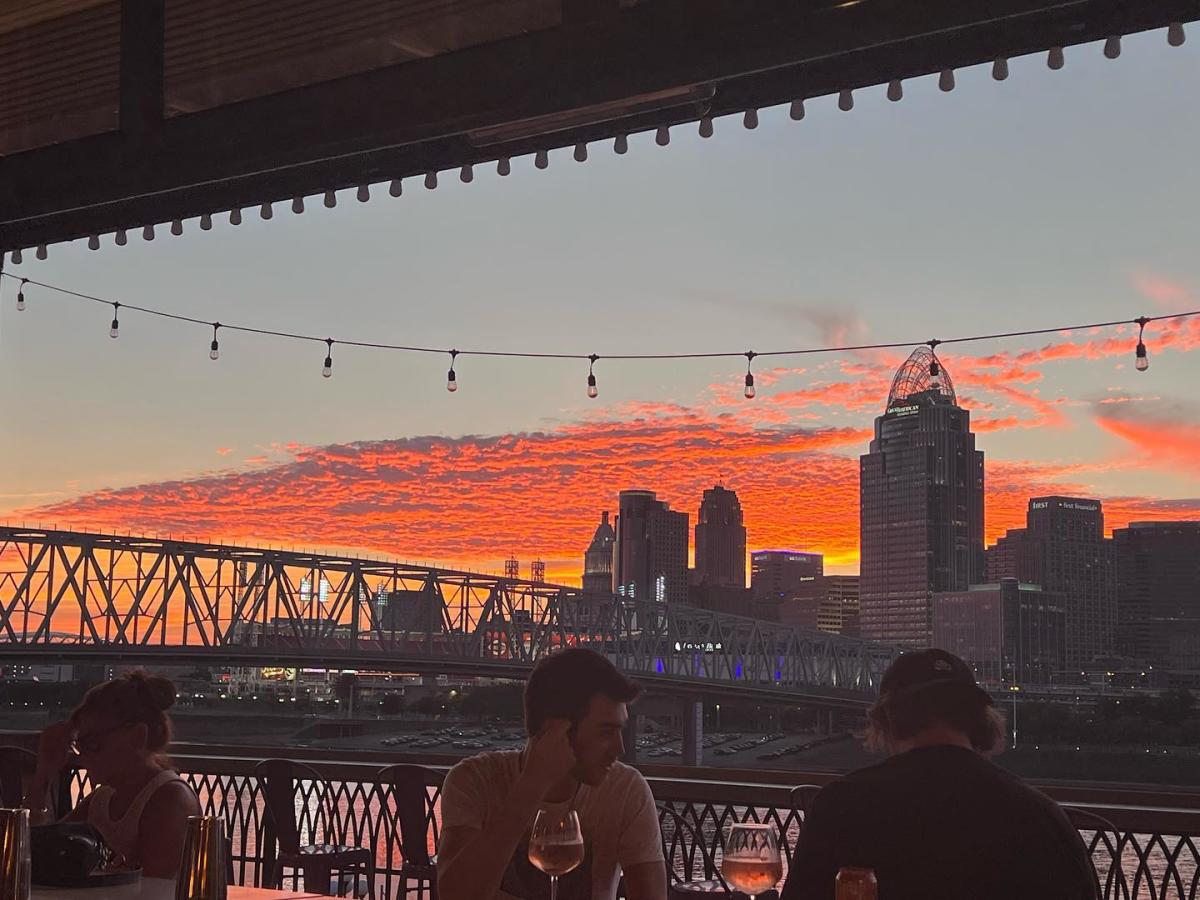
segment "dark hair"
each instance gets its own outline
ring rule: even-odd
[[[82,715],[105,715],[119,723],[139,723],[147,726],[147,749],[152,753],[158,753],[165,749],[171,738],[171,723],[165,711],[175,703],[176,691],[174,684],[167,678],[149,674],[142,670],[135,670],[124,673],[117,678],[92,687],[85,695],[70,717],[70,724],[75,727]]]
[[[556,652],[541,659],[534,667],[524,690],[524,714],[526,731],[531,736],[537,733],[548,718],[565,718],[576,724],[584,717],[593,697],[599,693],[618,702],[631,703],[641,692],[641,687],[625,676],[606,658],[586,648],[571,648]]]
[[[867,747],[873,750],[886,750],[889,743],[914,737],[926,728],[938,724],[948,725],[966,735],[975,749],[981,753],[994,754],[1004,748],[1005,720],[988,699],[970,686],[948,683],[932,686],[920,691],[897,695],[883,694],[868,712]]]

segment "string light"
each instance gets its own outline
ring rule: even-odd
[[[670,142],[670,131],[668,125],[660,125],[656,132],[655,141],[658,146],[663,147],[668,146]]]
[[[758,110],[754,108],[752,108],[745,111],[743,119],[743,127],[750,130],[756,129],[759,123]]]
[[[511,163],[509,157],[501,157],[497,162],[497,171],[500,176],[508,176],[511,172]]]
[[[1121,51],[1121,39],[1119,35],[1115,35],[1109,37],[1106,41],[1104,47],[1104,56],[1112,61],[1120,57]]]
[[[119,335],[119,323],[118,316],[120,305],[118,302],[113,302],[113,318],[111,322],[109,333],[110,338],[116,339]]]
[[[462,165],[460,172],[460,181],[463,183],[471,183],[473,180],[473,165],[469,163]]]
[[[941,370],[939,361],[936,355],[936,348],[940,342],[938,339],[932,339],[926,342],[929,347],[931,352],[931,358],[929,366],[929,374],[932,379],[940,379]]]
[[[233,208],[230,212],[229,220],[231,225],[237,226],[242,223],[242,213],[240,208]]]
[[[887,97],[889,101],[896,102],[900,101],[903,97],[903,85],[901,79],[894,79],[889,82],[887,89]]]
[[[1183,24],[1179,22],[1169,24],[1167,35],[1167,40],[1169,45],[1173,47],[1178,47],[1183,45],[1186,39],[1186,35]]]
[[[594,400],[598,395],[598,391],[596,379],[594,372],[594,363],[600,358],[595,353],[588,356],[589,362],[589,373],[587,379],[587,396]]]
[[[992,76],[995,81],[1003,81],[1007,79],[1009,75],[1009,66],[1007,58],[1000,57],[994,61],[992,71]]]
[[[43,261],[48,258],[48,250],[47,246],[43,244],[44,245],[38,245],[35,255],[37,259]]]
[[[16,303],[16,307],[17,311],[24,311],[26,307],[26,303],[24,293],[24,286],[29,280],[25,278],[22,278],[20,283]]]
[[[747,351],[745,354],[747,361],[747,369],[744,381],[744,397],[747,399],[753,399],[756,394],[754,379],[751,369],[751,364],[753,359],[757,354],[753,351]]]
[[[322,376],[326,378],[330,378],[332,374],[332,346],[334,342],[332,338],[326,338],[325,341],[327,348],[327,353],[323,363]]]
[[[144,241],[153,241],[155,238],[155,228],[153,224],[148,224],[144,226],[142,235]]]
[[[368,184],[360,184],[357,189],[356,197],[359,202],[365,203],[370,200],[370,189]]]
[[[291,207],[293,214],[303,214],[305,207],[303,197],[298,196],[293,199]]]
[[[215,361],[219,359],[219,352],[218,329],[221,327],[219,322],[213,322],[213,335],[210,346],[209,358]]]
[[[212,229],[213,223],[211,214],[205,212],[200,218],[200,226],[201,230],[207,231]]]
[[[839,109],[843,111],[849,111],[853,109],[854,103],[853,93],[851,89],[844,89],[840,91],[838,103]]]
[[[535,167],[542,170],[547,169],[549,161],[548,151],[544,149],[539,149],[535,155]]]
[[[620,156],[628,152],[628,138],[626,134],[618,134],[614,140],[614,152]]]
[[[390,181],[389,188],[389,193],[393,198],[402,196],[402,179],[398,178],[395,178]]]
[[[431,190],[436,189],[438,182],[437,171],[430,171],[425,174],[424,184],[425,188]]]
[[[273,206],[271,202],[264,202],[260,208],[260,217],[264,220],[270,220],[273,216]]]
[[[327,208],[331,209],[336,207],[337,201],[336,193],[334,190],[330,189],[325,191],[323,199],[323,205]]]
[[[183,232],[183,224],[181,219],[174,219],[170,227],[171,234],[175,236],[180,236]]]
[[[458,387],[456,378],[455,365],[455,361],[459,351],[452,349],[450,351],[451,362],[447,377],[447,390],[452,393],[456,391]]]
[[[944,69],[940,72],[938,85],[940,90],[944,92],[949,92],[953,90],[955,86],[955,77],[953,69]]]
[[[1147,350],[1143,340],[1144,329],[1147,323],[1152,320],[1147,317],[1143,316],[1135,320],[1139,327],[1139,332],[1138,341],[1135,351],[1135,366],[1138,372],[1142,372],[1147,371],[1149,364]]]
[[[21,249],[17,248],[12,251],[12,262],[15,264],[21,264],[23,257]]]
[[[588,157],[588,153],[587,144],[584,142],[577,142],[574,148],[573,155],[574,160],[581,163],[586,161]]]
[[[115,235],[115,243],[119,246],[125,246],[127,243],[127,233],[125,229],[119,229]]]
[[[698,131],[700,138],[711,138],[714,132],[712,116],[706,115],[700,119]]]
[[[804,98],[799,98],[792,101],[789,108],[789,117],[795,121],[800,121],[804,119],[806,112]]]
[[[100,246],[100,241],[98,235],[91,235],[88,239],[88,248],[94,251],[99,250]]]
[[[1065,57],[1063,47],[1054,47],[1049,50],[1047,61],[1047,65],[1052,70],[1061,70],[1065,64]]]

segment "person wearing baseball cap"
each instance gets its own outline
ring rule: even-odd
[[[874,869],[881,900],[1096,900],[1097,884],[1087,851],[1077,831],[1054,801],[989,760],[1004,747],[1005,721],[963,660],[944,650],[930,649],[902,654],[889,667],[880,684],[880,696],[868,713],[867,746],[889,755],[885,762],[857,771],[825,787],[815,798],[800,835],[780,900],[834,900],[836,875],[842,867]]]

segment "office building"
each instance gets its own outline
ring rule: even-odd
[[[672,511],[666,502],[658,501],[654,492],[643,490],[626,490],[619,493],[619,512],[617,517],[613,585],[615,593],[635,599],[686,604],[688,591],[688,556],[689,534],[688,515],[683,512]]]
[[[928,347],[916,349],[895,375],[883,414],[876,418],[868,453],[860,457],[860,608],[862,636],[909,649],[928,647],[932,635],[931,602],[934,593],[963,590],[983,579],[984,455],[976,449],[968,411],[958,405],[950,376]]]
[[[778,600],[798,595],[823,574],[823,558],[822,554],[788,550],[760,550],[751,553],[751,589],[755,601]]]
[[[695,566],[697,579],[700,584],[741,589],[746,587],[746,553],[747,535],[741,506],[736,493],[718,485],[704,492],[695,529]]]
[[[1119,626],[1118,650],[1123,654],[1176,673],[1200,671],[1200,521],[1135,522],[1113,533],[1117,573]],[[1167,678],[1172,684],[1179,679]]]
[[[610,524],[608,511],[603,511],[601,520],[585,553],[582,587],[585,592],[606,595],[613,593],[613,560],[616,537],[614,529]]]
[[[803,584],[798,592],[779,601],[777,617],[780,622],[791,626],[857,638],[860,633],[859,576],[849,575],[823,575]]]

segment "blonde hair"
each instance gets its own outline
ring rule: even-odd
[[[147,749],[152,753],[161,753],[171,740],[171,722],[166,712],[176,701],[176,688],[168,678],[149,674],[142,670],[134,670],[122,674],[117,678],[90,688],[70,717],[70,725],[77,726],[82,715],[99,715],[108,717],[120,723],[143,724],[147,727]]]
[[[893,743],[913,737],[932,725],[944,724],[963,732],[977,751],[986,755],[995,755],[1003,750],[1006,725],[1004,716],[988,701],[983,699],[974,691],[963,691],[957,683],[933,686],[923,691],[900,696],[883,695],[869,710],[866,737],[866,748],[885,753]]]

